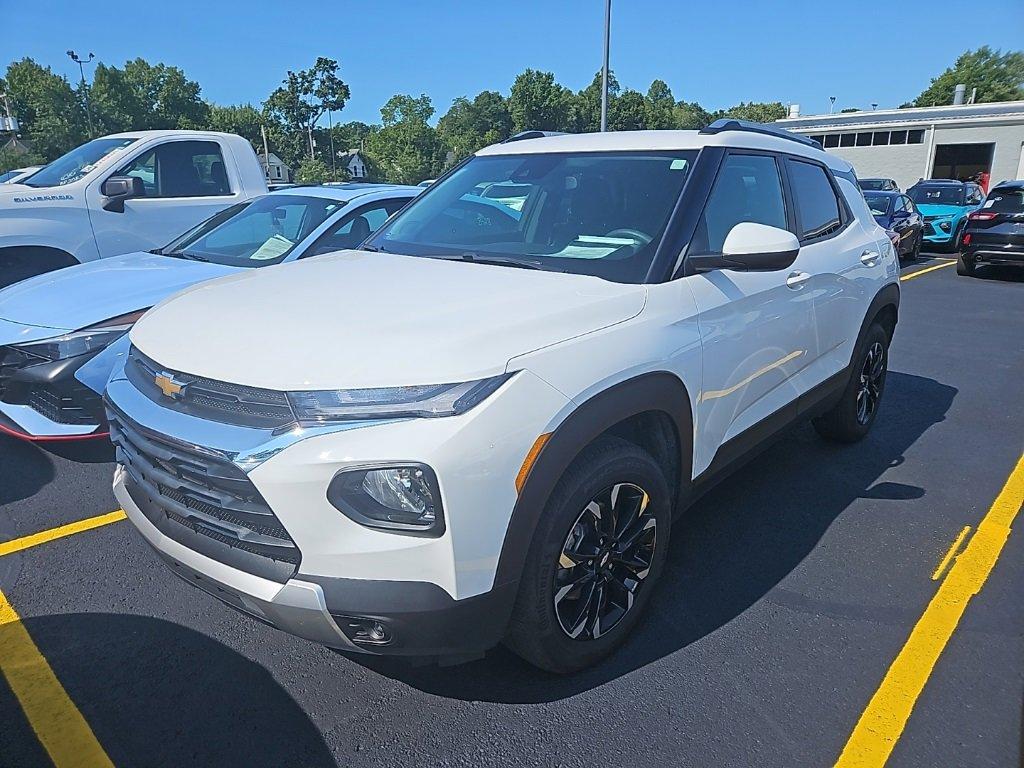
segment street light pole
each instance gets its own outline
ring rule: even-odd
[[[829,97],[830,105],[830,115],[833,114],[834,110],[834,106],[836,101],[837,96],[831,96]]]
[[[84,96],[87,116],[87,121],[89,132],[89,137],[92,138],[94,134],[93,126],[91,116],[91,111],[89,95],[89,91],[85,81],[84,72],[84,65],[91,62],[94,58],[94,54],[90,52],[87,59],[82,59],[72,49],[66,52],[72,61],[78,64],[80,69],[81,84]]]
[[[601,103],[600,130],[603,132],[607,131],[608,96],[609,78],[610,21],[611,17],[611,0],[605,0],[604,35],[603,61],[602,72],[602,90]]]
[[[330,142],[330,146],[332,165],[332,180],[337,181],[336,156],[334,141],[332,111],[328,109]]]

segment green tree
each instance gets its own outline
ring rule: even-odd
[[[150,119],[139,95],[129,83],[123,70],[100,62],[96,66],[92,84],[89,89],[90,103],[94,126],[99,135],[148,128]]]
[[[967,51],[959,56],[953,65],[931,81],[931,85],[917,97],[913,105],[919,107],[951,104],[956,84],[965,84],[969,94],[973,88],[977,89],[976,101],[980,103],[1017,100],[1024,99],[1024,51],[1003,52],[983,46],[975,50]]]
[[[152,64],[140,58],[129,61],[121,68],[98,63],[92,83],[89,89],[90,101],[94,119],[99,131],[103,133],[133,130],[160,129],[193,129],[207,126],[210,118],[210,106],[201,99],[199,82],[189,80],[180,68],[159,63]]]
[[[591,132],[600,130],[600,120],[602,85],[602,76],[600,70],[585,88],[573,95],[569,129],[578,132]],[[608,87],[608,103],[609,125],[610,129],[616,100],[620,90],[620,86],[613,72],[609,72]]]
[[[699,104],[695,102],[691,102],[679,101],[673,111],[674,128],[688,130],[705,128],[712,120],[713,116]]]
[[[643,95],[638,91],[631,89],[626,89],[616,97],[609,110],[609,130],[625,131],[644,130],[647,126],[648,105]]]
[[[339,66],[337,61],[319,56],[310,69],[295,72],[289,71],[281,86],[274,90],[264,104],[263,111],[268,121],[282,126],[285,130],[300,136],[281,143],[286,162],[296,164],[303,153],[298,149],[304,145],[308,150],[308,132],[313,130],[317,122],[328,110],[335,111],[342,110],[350,97],[350,89],[337,75]]]
[[[645,108],[646,112],[645,125],[651,129],[670,129],[676,127],[676,122],[674,114],[676,103],[670,88],[663,80],[658,79],[652,82],[645,97]]]
[[[330,179],[331,174],[330,169],[320,158],[305,158],[300,163],[295,173],[295,181],[299,183],[310,184],[321,184]]]
[[[256,148],[258,152],[262,153],[262,138],[261,131],[262,117],[260,111],[251,104],[220,106],[222,105],[209,104],[209,116],[207,126],[212,130],[237,134],[245,138]]]
[[[64,77],[57,75],[48,67],[42,67],[29,57],[9,64],[4,77],[0,82],[0,91],[7,93],[12,113],[21,123],[21,135],[32,147],[34,153],[46,161],[52,160],[83,142],[87,137],[85,112],[78,96]]]
[[[437,136],[446,153],[446,164],[452,164],[484,147],[502,141],[512,133],[512,121],[506,101],[500,93],[493,91],[482,91],[471,101],[463,96],[455,99],[450,109],[439,121],[437,127]]]
[[[508,100],[508,107],[512,122],[513,133],[525,130],[564,130],[568,128],[573,95],[568,89],[556,83],[552,73],[528,69],[515,78]]]
[[[787,107],[780,102],[767,102],[763,103],[753,102],[743,102],[725,111],[721,116],[764,123],[769,123],[786,117],[788,113]]]
[[[365,150],[386,181],[393,183],[414,184],[434,175],[441,164],[441,150],[435,130],[428,122],[434,112],[430,98],[424,94],[418,98],[401,94],[393,96],[381,109],[382,127],[366,137]]]

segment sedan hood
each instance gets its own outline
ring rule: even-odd
[[[237,268],[140,252],[126,254],[65,268],[21,281],[0,291],[0,318],[22,325],[48,328],[60,331],[75,330],[127,313],[150,307],[170,295],[196,283],[235,272]]]
[[[194,287],[155,308],[132,328],[130,341],[163,367],[219,380],[279,390],[358,388],[443,383],[473,380],[502,373],[512,357],[620,322],[639,314],[647,295],[644,286],[619,284],[592,277],[510,267],[356,251],[343,252],[239,274]]]

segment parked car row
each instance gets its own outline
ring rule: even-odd
[[[665,562],[672,523],[691,502],[789,424],[810,417],[823,438],[851,443],[869,433],[882,399],[899,302],[898,255],[876,216],[910,232],[899,241],[912,253],[921,243],[903,195],[883,192],[869,208],[850,165],[805,139],[771,127],[726,119],[703,130],[544,136],[536,132],[484,149],[427,188],[351,185],[280,190],[222,208],[172,242],[38,276],[0,291],[0,427],[23,437],[78,438],[109,433],[118,457],[113,491],[132,523],[175,573],[235,608],[289,632],[347,652],[466,660],[503,641],[532,664],[569,673],[595,663],[619,647],[644,612]],[[143,205],[181,171],[182,149],[135,148],[135,135],[56,166],[46,178],[98,202],[98,210]],[[222,176],[196,170],[203,184]]]

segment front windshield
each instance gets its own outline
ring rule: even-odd
[[[77,181],[90,172],[102,162],[122,151],[138,139],[132,138],[104,138],[94,140],[82,145],[60,157],[20,183],[33,187],[49,187],[62,186]]]
[[[866,191],[868,190],[881,191],[885,189],[886,185],[886,180],[882,179],[861,179],[859,182],[861,188]]]
[[[964,206],[964,186],[951,184],[949,185],[919,185],[908,190],[908,194],[917,205],[941,205]]]
[[[279,194],[272,194],[228,209],[209,219],[160,251],[164,255],[241,267],[259,267],[279,263],[285,259],[295,246],[343,206],[344,202],[320,197]]]
[[[600,276],[613,281],[637,283],[644,281],[667,223],[697,154],[693,151],[646,151],[503,155],[476,157],[428,190],[369,241],[369,247],[406,255],[461,259]]]
[[[883,216],[887,214],[890,198],[886,195],[873,195],[869,193],[865,195],[865,199],[870,209],[873,216]]]

